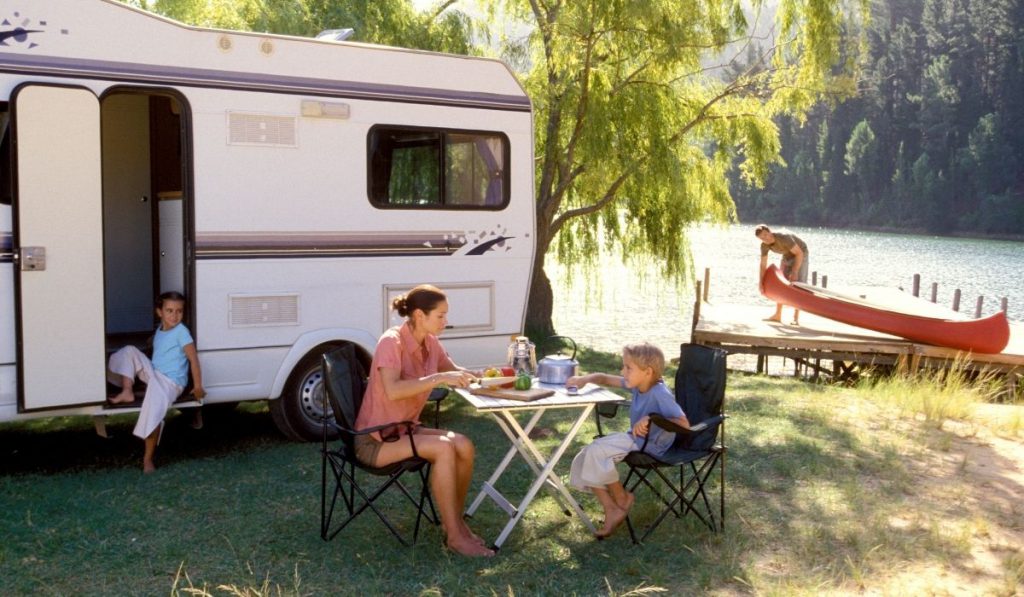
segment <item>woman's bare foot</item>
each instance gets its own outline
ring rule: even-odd
[[[473,532],[467,525],[464,520],[460,520],[460,525],[464,533],[481,546],[485,546],[486,544],[485,540],[480,537]]]
[[[479,543],[470,536],[451,537],[451,535],[446,542],[447,548],[457,554],[469,557],[493,557],[496,553],[484,545]]]
[[[108,401],[113,404],[118,404],[131,403],[135,401],[135,397],[133,392],[130,387],[124,389],[118,394],[112,397],[108,398]]]
[[[763,321],[781,323],[781,316],[771,316],[770,317],[766,317]]]

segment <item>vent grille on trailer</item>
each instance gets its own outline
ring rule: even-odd
[[[297,126],[295,117],[229,112],[229,135],[228,144],[233,145],[251,145],[297,147]]]
[[[230,295],[230,327],[243,327],[289,325],[297,325],[299,321],[299,294],[284,294],[280,295]]]

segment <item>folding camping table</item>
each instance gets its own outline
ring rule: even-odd
[[[465,388],[456,391],[479,411],[491,414],[510,441],[511,446],[493,473],[484,483],[479,493],[466,511],[466,516],[472,516],[487,496],[510,518],[492,546],[500,548],[524,513],[542,486],[547,486],[568,517],[575,512],[592,533],[596,531],[594,525],[554,472],[555,467],[595,407],[599,403],[620,401],[624,399],[605,388],[589,384],[576,395],[569,394],[563,386],[534,383],[533,387],[554,390],[553,395],[528,402],[475,395]],[[546,412],[552,409],[577,409],[579,414],[557,448],[546,457],[528,436]],[[496,488],[496,484],[517,453],[534,472],[535,478],[522,500],[516,506]],[[516,413],[532,413],[525,426],[520,425]]]

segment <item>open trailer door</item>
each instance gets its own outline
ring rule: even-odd
[[[105,396],[105,350],[100,107],[97,97],[85,88],[29,84],[14,90],[12,109],[16,172],[16,187],[13,207],[19,412],[101,402]]]

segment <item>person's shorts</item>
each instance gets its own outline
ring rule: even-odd
[[[794,281],[806,283],[808,278],[808,272],[809,256],[805,253],[800,269]],[[788,280],[792,268],[795,257],[791,256],[787,256],[782,259],[781,266],[782,271]]]
[[[354,448],[356,458],[361,462],[370,466],[375,466],[378,454],[381,447],[381,442],[368,435],[356,435],[354,439]]]

